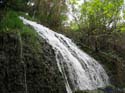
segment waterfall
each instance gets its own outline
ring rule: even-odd
[[[19,18],[22,20],[23,20],[24,24],[30,25],[31,26],[37,31],[39,35],[49,43],[53,48],[55,52],[56,56],[57,63],[59,70],[62,74],[63,78],[65,79],[65,83],[67,91],[67,93],[72,93],[72,91],[81,90],[93,90],[98,88],[105,87],[109,84],[109,78],[106,73],[102,66],[94,59],[87,54],[83,51],[78,48],[72,41],[72,40],[68,38],[61,34],[57,33],[53,31],[48,28],[36,23],[37,22],[30,21],[22,17]]]

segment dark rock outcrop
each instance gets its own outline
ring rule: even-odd
[[[43,39],[37,36],[35,36],[35,40],[33,39],[31,35],[26,35],[28,34],[23,35],[21,34],[17,31],[11,31],[9,32],[0,32],[0,93],[66,93],[66,91],[64,81],[58,69],[55,57],[55,55],[54,51],[50,45],[46,43]],[[116,59],[115,57],[111,57],[103,53],[91,53],[91,55],[92,55],[103,64],[107,72],[110,77],[111,83],[117,87],[124,87],[125,81],[125,62],[122,60]],[[117,90],[117,89],[118,88],[114,89],[112,93]],[[123,92],[115,92],[118,93],[125,93]],[[84,93],[84,92],[77,92],[80,93]],[[86,92],[85,93],[89,93],[90,92]]]
[[[39,38],[37,44],[38,50],[37,50],[31,45],[26,42],[28,41],[23,40],[24,44],[23,45],[23,59],[26,65],[26,69],[27,75],[26,73],[27,81],[26,79],[27,83],[27,89],[29,93],[66,93],[65,86],[63,80],[62,76],[61,78],[61,73],[59,71],[57,66],[55,57],[54,52],[52,49],[53,48],[44,41],[40,39],[42,38]]]
[[[26,37],[21,36],[19,33],[15,32],[0,32],[0,93],[66,93],[66,91],[64,81],[59,71],[57,66],[54,52],[50,45],[47,44],[43,39],[36,37],[37,41],[38,42],[31,42],[31,37],[25,35]]]
[[[0,32],[0,93],[24,93],[25,90],[23,77],[24,73],[23,67],[23,63],[21,61],[21,45],[20,41],[21,42],[19,37],[20,37],[18,33],[16,32],[11,32],[13,33],[9,32],[10,33],[4,32]]]
[[[121,58],[116,56],[117,57],[113,56],[112,56],[106,53],[100,52],[96,53],[94,52],[90,54],[94,56],[92,57],[96,57],[94,58],[96,59],[102,64],[106,71],[110,79],[110,83],[116,87],[119,87],[124,88],[125,86],[125,64],[124,59]]]

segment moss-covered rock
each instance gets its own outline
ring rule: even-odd
[[[35,33],[26,32],[25,35],[22,31],[20,36],[19,31],[13,31],[5,32],[0,31],[0,93],[66,93],[65,84],[60,72],[59,73],[58,67],[56,61],[54,52],[51,46],[49,45],[41,38]],[[28,30],[31,31],[33,30]]]
[[[27,38],[22,37],[23,43],[23,61],[25,62],[26,66],[26,73],[27,77],[26,81],[27,85],[27,89],[28,93],[66,93],[64,82],[62,76],[61,78],[61,73],[59,71],[57,66],[54,52],[51,46],[46,43],[42,38],[37,38],[36,42],[36,46],[33,45],[35,44],[30,42],[31,38],[29,37],[25,37]]]
[[[0,93],[24,93],[25,90],[23,76],[24,75],[23,64],[21,60],[21,45],[20,36],[18,32],[16,31],[12,31],[14,32],[0,32]]]

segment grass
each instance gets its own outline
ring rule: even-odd
[[[21,33],[20,31],[22,38],[25,38],[23,39],[28,40],[28,42],[34,45],[37,43],[37,39],[38,35],[36,32],[37,31],[34,31],[31,27],[23,26],[22,29]]]
[[[18,15],[19,14],[11,10],[10,10],[6,12],[5,15],[2,20],[0,24],[0,29],[3,31],[10,31],[12,29],[21,29],[23,25],[22,21],[20,19],[19,21]]]
[[[0,32],[9,33],[16,33],[14,32],[19,33],[20,33],[22,38],[24,38],[24,39],[29,41],[26,41],[30,43],[30,44],[35,46],[35,45],[37,41],[38,34],[37,34],[35,30],[34,32],[34,29],[30,27],[23,24],[22,20],[19,19],[19,17],[22,13],[22,17],[25,13],[16,12],[12,10],[8,9],[5,14],[5,15],[1,21],[0,24]],[[32,18],[30,17],[29,17],[30,19]]]

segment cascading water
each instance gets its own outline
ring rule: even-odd
[[[101,65],[95,60],[87,54],[79,49],[70,39],[61,34],[55,32],[41,25],[23,18],[24,17],[20,17],[21,21],[22,19],[24,23],[29,25],[33,27],[38,33],[41,37],[45,39],[53,48],[55,51],[57,63],[59,69],[62,74],[64,79],[65,79],[65,83],[66,87],[68,93],[72,93],[72,91],[81,90],[93,90],[98,88],[107,86],[109,83],[108,79],[109,79],[105,71]]]

